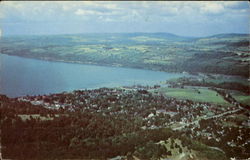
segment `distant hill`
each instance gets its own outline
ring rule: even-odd
[[[233,33],[230,33],[226,34],[218,34],[210,36],[208,37],[215,38],[225,38],[240,37],[249,37],[250,35],[250,34],[243,34]]]
[[[237,38],[241,38],[245,39],[249,41],[250,39],[250,34],[243,34],[233,33],[230,33],[226,34],[218,34],[210,36],[195,38],[195,40],[209,39],[212,40],[229,40],[227,41],[235,40]]]

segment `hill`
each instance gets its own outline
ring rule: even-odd
[[[102,34],[87,34],[65,35],[30,36],[15,36],[3,37],[1,40],[1,53],[5,54],[48,60],[102,65],[117,66],[122,66],[172,72],[182,72],[184,71],[198,73],[196,72],[213,73],[232,75],[238,75],[246,77],[249,77],[249,63],[250,59],[249,46],[249,34],[224,34],[207,37],[198,38],[184,37],[168,33],[104,33]]]

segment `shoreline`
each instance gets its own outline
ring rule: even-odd
[[[153,68],[143,67],[132,67],[120,64],[104,64],[92,62],[73,61],[62,60],[58,59],[43,57],[32,57],[26,56],[14,55],[10,54],[0,53],[1,54],[10,56],[14,56],[23,58],[27,58],[29,59],[45,61],[50,62],[66,63],[73,64],[91,65],[97,66],[112,67],[124,68],[133,69],[145,70],[159,72],[171,73],[180,74],[188,74],[194,76],[203,74],[204,75],[229,76],[237,77],[245,79],[249,79],[250,82],[250,77],[246,77],[241,75],[237,75],[225,74],[216,73],[198,72],[178,71],[171,71],[158,70]]]
[[[92,62],[73,61],[62,60],[58,59],[49,58],[35,57],[31,57],[16,55],[1,53],[0,54],[1,54],[5,55],[18,57],[22,58],[26,58],[28,59],[44,61],[51,62],[66,63],[73,64],[90,65],[99,66],[108,67],[112,67],[123,68],[132,69],[145,70],[159,72],[171,73],[182,74],[188,74],[192,75],[191,73],[184,71],[180,72],[168,71],[164,71],[158,70],[151,68],[153,69],[148,68],[134,67],[125,66],[121,64],[104,64]]]

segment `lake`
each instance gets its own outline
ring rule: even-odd
[[[64,91],[71,91],[81,89],[91,89],[103,87],[114,87],[132,85],[138,84],[145,85],[151,85],[158,84],[162,81],[165,81],[172,78],[176,78],[184,75],[184,74],[160,72],[161,71],[152,71],[148,70],[127,68],[90,65],[56,62],[47,61],[25,58],[0,54],[0,94],[4,94],[10,97],[15,97],[29,95],[37,95],[63,92]]]

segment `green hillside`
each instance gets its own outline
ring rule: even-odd
[[[198,38],[183,37],[167,33],[108,33],[104,34],[88,34],[66,35],[28,36],[13,36],[3,37],[1,40],[1,53],[11,55],[48,60],[59,61],[115,66],[122,66],[155,70],[173,72],[181,72],[185,71],[190,72],[219,73],[219,74],[236,75],[247,77],[249,76],[249,63],[250,59],[249,46],[249,35],[245,34],[226,34],[216,35],[208,37]]]

